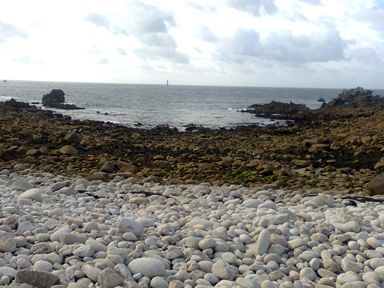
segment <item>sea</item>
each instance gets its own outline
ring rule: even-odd
[[[258,125],[262,126],[274,123],[276,120],[256,117],[250,113],[239,112],[254,104],[263,104],[272,101],[302,103],[313,109],[318,108],[323,104],[318,101],[321,97],[326,101],[333,99],[340,93],[342,89],[288,88],[254,87],[185,86],[181,85],[153,85],[131,84],[81,83],[51,82],[23,81],[0,81],[0,101],[8,100],[12,98],[21,101],[30,103],[41,103],[42,96],[48,93],[53,89],[62,89],[65,93],[66,102],[86,109],[80,110],[61,110],[49,109],[67,115],[75,119],[85,119],[124,124],[131,127],[138,127],[149,129],[158,126],[168,126],[183,130],[192,124],[209,128],[226,128],[244,125]],[[384,95],[384,90],[374,90],[375,94]],[[36,105],[44,109],[41,104]]]

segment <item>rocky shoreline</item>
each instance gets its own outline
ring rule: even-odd
[[[110,123],[74,120],[69,117],[36,108],[27,104],[9,101],[13,103],[2,104],[0,122],[0,169],[9,169],[13,171],[21,171],[27,169],[48,172],[59,175],[81,176],[91,180],[112,180],[115,176],[128,177],[134,176],[144,180],[175,184],[189,184],[207,182],[217,185],[228,184],[240,184],[253,187],[265,185],[274,188],[284,187],[299,190],[318,187],[324,190],[339,190],[363,193],[366,185],[374,176],[384,171],[383,148],[384,150],[383,121],[384,113],[378,107],[350,108],[331,107],[313,115],[305,121],[299,121],[285,127],[269,126],[264,128],[251,126],[217,130],[205,129],[182,132],[166,127],[160,127],[152,130],[136,129]]]
[[[236,287],[245,288],[286,287],[320,288],[339,287],[346,288],[357,287],[378,288],[384,286],[384,239],[383,196],[365,197],[367,183],[384,170],[384,134],[384,112],[376,107],[329,107],[307,118],[284,127],[238,127],[234,129],[200,129],[183,132],[165,127],[149,130],[135,129],[109,123],[77,120],[23,103],[10,101],[0,104],[0,263],[0,287],[41,287],[70,288],[103,287],[173,288]]]

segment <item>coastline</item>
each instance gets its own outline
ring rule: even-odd
[[[73,120],[69,117],[15,102],[17,107],[0,107],[1,146],[0,151],[0,189],[2,193],[0,219],[0,287],[52,287],[56,288],[115,287],[201,288],[206,287],[325,287],[381,287],[384,282],[383,196],[363,197],[364,186],[382,167],[375,167],[383,149],[382,129],[384,113],[375,109],[332,109],[301,122],[283,127],[253,127],[185,132],[165,128],[148,130],[136,129],[109,123]]]
[[[199,129],[188,132],[181,132],[163,126],[149,130],[130,128],[116,124],[97,121],[77,120],[50,111],[33,108],[15,108],[9,107],[3,109],[1,120],[2,140],[0,169],[9,169],[17,171],[31,169],[65,175],[76,175],[92,179],[110,180],[116,176],[129,177],[133,176],[165,183],[194,183],[207,182],[217,185],[228,183],[255,186],[265,185],[275,188],[283,187],[303,190],[311,188],[352,190],[363,193],[365,184],[384,168],[379,164],[384,146],[384,140],[381,136],[383,113],[376,108],[334,108],[325,110],[310,118],[287,126],[276,126],[260,127],[248,126],[229,129]]]

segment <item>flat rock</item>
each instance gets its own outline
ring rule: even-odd
[[[40,202],[42,202],[43,198],[42,197],[42,193],[40,189],[36,188],[32,189],[27,190],[21,194],[19,195],[18,199],[29,199],[34,200]]]
[[[124,281],[123,277],[114,270],[111,268],[107,268],[100,272],[100,273],[98,277],[98,283],[104,288],[111,288],[116,287],[121,285]]]
[[[156,258],[138,258],[131,261],[128,265],[128,267],[132,273],[133,274],[141,273],[144,276],[151,277],[164,275],[165,271],[165,267],[164,263],[160,260]]]
[[[44,288],[49,288],[58,283],[59,281],[59,277],[49,272],[35,271],[22,270],[17,272],[16,277],[20,283],[26,283],[30,285],[39,287]]]

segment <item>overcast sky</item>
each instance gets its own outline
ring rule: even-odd
[[[64,1],[52,0],[3,0],[0,6],[0,79],[97,82],[140,83],[164,84],[168,78],[171,84],[298,87],[321,87],[344,88],[363,86],[367,88],[384,88],[384,0],[144,0],[68,0]]]

